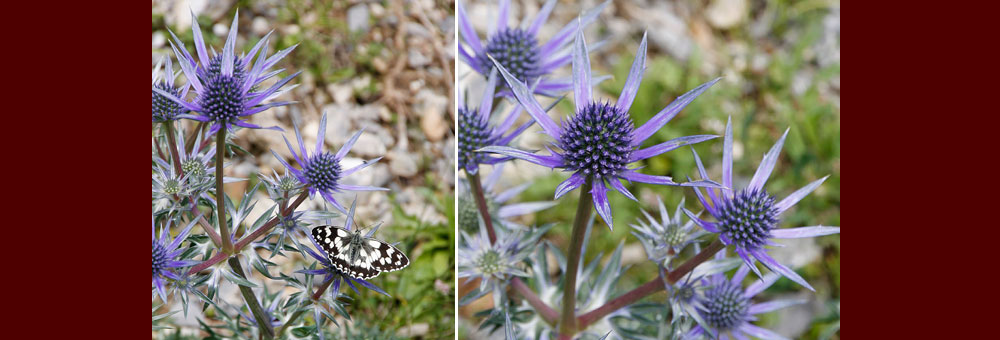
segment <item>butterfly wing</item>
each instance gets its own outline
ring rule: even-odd
[[[366,240],[375,251],[377,258],[372,263],[375,269],[384,272],[389,272],[399,270],[408,266],[409,261],[406,255],[397,248],[385,242],[371,238]]]
[[[379,273],[379,270],[375,269],[372,264],[374,260],[369,254],[364,252],[360,245],[351,245],[352,233],[344,228],[328,226],[321,226],[312,229],[312,236],[328,255],[330,261],[335,268],[349,276],[360,279],[368,279],[376,277]]]

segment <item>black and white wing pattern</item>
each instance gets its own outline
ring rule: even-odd
[[[406,267],[409,263],[408,257],[395,247],[385,242],[368,237],[367,241],[375,250],[378,255],[377,259],[373,263],[374,267],[381,272],[392,272]]]
[[[328,226],[322,226],[312,229],[312,236],[321,247],[326,251],[333,266],[342,272],[352,277],[365,280],[373,278],[385,271],[393,271],[401,269],[409,264],[409,260],[402,252],[388,244],[373,238],[365,238],[358,233],[349,231],[343,228]]]

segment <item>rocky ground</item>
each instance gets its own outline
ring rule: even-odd
[[[269,54],[297,43],[297,48],[275,68],[285,68],[283,75],[298,71],[303,73],[291,83],[298,86],[278,99],[297,101],[292,105],[270,109],[251,118],[250,123],[283,128],[284,132],[245,129],[237,132],[233,141],[251,153],[234,157],[225,175],[251,180],[227,185],[227,194],[235,197],[254,184],[258,173],[271,174],[272,168],[281,173],[283,168],[271,151],[295,164],[282,136],[294,142],[293,121],[297,123],[307,145],[315,145],[321,114],[327,113],[326,147],[334,152],[361,128],[364,132],[341,166],[350,167],[368,159],[383,157],[378,163],[346,178],[343,183],[387,187],[389,192],[335,194],[346,207],[357,196],[357,220],[366,225],[382,222],[381,235],[397,236],[405,231],[394,231],[398,216],[405,216],[424,224],[444,228],[450,206],[432,202],[452,195],[454,184],[455,145],[453,101],[454,37],[454,6],[449,0],[389,1],[350,1],[262,0],[239,3],[239,35],[237,50],[247,50],[272,29]],[[237,0],[208,1],[153,1],[152,59],[154,64],[161,56],[170,55],[168,27],[192,48],[190,9],[196,13],[209,45],[221,48],[236,9]],[[400,335],[428,335],[428,325],[396,325]],[[256,196],[259,202],[251,220],[273,205],[262,190]],[[323,200],[318,197],[302,205],[310,209],[324,209]],[[451,294],[450,278],[436,286],[445,295]],[[227,296],[235,305],[240,299],[233,288]],[[193,319],[187,318],[178,324],[197,327]],[[393,213],[395,206],[401,209],[402,215]]]

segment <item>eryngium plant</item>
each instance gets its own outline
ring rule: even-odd
[[[297,73],[285,77],[266,89],[257,88],[262,82],[284,71],[268,71],[295,47],[267,56],[269,33],[248,52],[237,57],[235,49],[237,21],[235,17],[220,54],[206,46],[196,18],[192,20],[196,59],[176,36],[172,40],[175,63],[168,57],[155,66],[152,88],[152,120],[154,124],[152,153],[152,290],[154,331],[171,328],[157,322],[179,312],[186,316],[191,308],[201,308],[202,331],[214,338],[257,339],[323,337],[340,332],[328,330],[329,321],[349,319],[349,295],[361,288],[389,295],[373,283],[347,276],[330,265],[329,255],[310,238],[309,228],[315,223],[340,223],[339,213],[345,213],[348,230],[353,222],[354,204],[348,212],[331,196],[332,192],[382,190],[378,188],[340,184],[342,178],[366,167],[376,160],[345,170],[338,164],[362,132],[356,134],[336,154],[323,149],[326,119],[323,115],[316,148],[307,154],[296,124],[295,135],[300,148],[292,150],[298,169],[279,157],[285,168],[282,175],[271,169],[257,176],[261,180],[234,198],[227,197],[225,184],[246,179],[223,177],[227,157],[240,148],[228,139],[236,129],[258,127],[246,121],[250,116],[290,102],[272,100],[291,87],[284,87]],[[295,210],[312,194],[319,194],[337,210]],[[275,257],[299,255],[311,263],[301,268],[285,268],[270,261]],[[219,297],[222,284],[238,287],[243,302],[235,304]],[[256,219],[249,215],[260,202],[256,197],[263,192],[273,203]],[[253,277],[251,269],[266,278],[268,286]],[[164,306],[173,310],[156,314]],[[276,283],[284,289],[267,289]],[[172,70],[179,63],[181,74]]]
[[[582,188],[573,225],[545,224],[544,228],[513,227],[500,221],[494,186],[502,172],[496,164],[485,182],[480,181],[481,172],[465,171],[472,198],[459,195],[463,240],[459,248],[466,258],[460,266],[463,276],[480,280],[478,287],[461,298],[460,305],[492,293],[493,307],[476,313],[484,318],[481,328],[504,331],[507,339],[602,339],[606,338],[653,339],[745,338],[782,339],[779,334],[755,325],[758,315],[803,302],[799,300],[760,301],[759,294],[784,276],[809,288],[799,276],[767,255],[767,247],[781,246],[773,238],[809,237],[839,233],[837,226],[778,229],[779,215],[823,182],[822,178],[778,201],[762,188],[774,167],[784,136],[779,139],[746,189],[735,190],[731,177],[732,133],[728,126],[724,142],[723,181],[711,181],[700,159],[693,155],[701,178],[680,183],[662,174],[638,172],[634,164],[686,145],[708,141],[718,136],[708,135],[681,136],[657,145],[641,145],[696,98],[720,80],[711,80],[682,95],[637,128],[629,113],[645,68],[646,36],[642,41],[617,103],[594,99],[588,50],[580,29],[571,52],[575,114],[558,123],[547,115],[530,86],[533,75],[516,70],[485,50],[520,106],[552,141],[546,153],[536,153],[498,144],[486,145],[477,151],[504,156],[571,173],[568,179],[551,190],[556,200],[576,188]],[[608,258],[598,255],[588,262],[584,257],[597,215],[611,228],[612,216],[607,194],[610,188],[637,202],[625,183],[665,184],[674,190],[694,190],[705,211],[690,212],[683,199],[668,206],[657,198],[658,214],[646,213],[633,226],[633,234],[644,247],[648,260],[658,267],[657,277],[622,293],[619,279],[627,268],[621,262],[624,239]],[[562,251],[546,240],[525,237],[520,244],[511,239],[511,229],[519,233],[526,229],[543,232],[559,228],[569,228],[568,250]],[[639,300],[663,290],[668,295],[664,302],[643,302]],[[749,258],[756,258],[774,272],[763,274]],[[641,211],[637,205],[618,205],[614,208]],[[503,195],[503,200],[516,201],[516,196]],[[503,2],[500,17],[506,16]]]

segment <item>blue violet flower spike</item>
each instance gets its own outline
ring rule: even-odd
[[[266,34],[244,57],[237,57],[234,51],[237,34],[238,11],[233,20],[221,54],[216,53],[210,58],[196,17],[192,12],[192,28],[198,60],[189,54],[186,48],[179,38],[171,32],[174,40],[171,45],[189,85],[194,89],[196,96],[192,102],[186,101],[182,96],[153,87],[153,92],[171,100],[187,109],[199,114],[184,114],[177,117],[213,123],[209,131],[213,134],[223,127],[229,130],[234,125],[246,128],[258,129],[262,127],[244,121],[245,118],[273,107],[288,105],[292,103],[288,101],[264,103],[295,87],[282,88],[301,72],[297,72],[278,81],[270,87],[262,91],[257,88],[263,81],[275,76],[284,70],[266,71],[292,51],[296,45],[279,52],[268,58],[265,47],[271,33]],[[277,126],[268,129],[281,130]],[[251,64],[256,55],[256,60]]]
[[[480,148],[491,145],[505,146],[535,122],[533,120],[524,123],[505,136],[504,135],[515,123],[521,115],[523,109],[517,105],[511,112],[499,125],[490,126],[490,118],[493,108],[494,95],[496,87],[496,70],[492,70],[490,74],[478,109],[474,110],[465,105],[463,99],[459,97],[458,102],[464,104],[459,107],[458,150],[458,161],[460,169],[464,169],[471,174],[477,173],[479,164],[495,164],[511,159],[507,157],[492,157],[486,154],[475,152]]]
[[[737,192],[733,186],[732,164],[733,146],[731,117],[727,122],[724,140],[722,177],[724,189],[707,188],[707,199],[700,189],[695,188],[698,199],[707,211],[715,218],[716,222],[705,221],[685,209],[687,216],[709,232],[718,233],[721,241],[727,245],[733,245],[740,258],[760,277],[760,273],[754,263],[754,259],[761,262],[768,268],[811,290],[815,290],[805,280],[791,269],[781,264],[769,255],[765,246],[781,246],[769,239],[803,238],[835,234],[840,232],[840,227],[816,226],[780,229],[776,229],[780,221],[778,216],[810,193],[826,180],[829,176],[816,180],[779,201],[767,192],[763,187],[773,170],[789,129],[782,136],[764,156],[758,168],[747,186]],[[697,153],[692,149],[701,178],[708,179],[708,175]]]
[[[181,281],[181,277],[171,270],[191,266],[198,263],[198,261],[184,260],[177,260],[177,257],[185,250],[179,247],[186,239],[195,223],[202,217],[198,215],[175,237],[171,241],[170,234],[170,227],[169,222],[162,227],[158,238],[155,231],[155,217],[152,218],[151,228],[152,238],[152,283],[163,302],[166,303],[167,299],[167,294],[165,286],[167,280]]]
[[[158,89],[169,93],[179,98],[183,98],[187,96],[190,88],[189,83],[181,87],[176,87],[175,80],[179,74],[173,70],[171,58],[167,57],[159,60],[154,70],[152,81],[152,86]],[[181,115],[186,114],[190,111],[182,105],[162,95],[158,94],[154,91],[152,95],[152,123],[158,123],[170,121],[177,119]],[[165,58],[165,69],[161,72],[161,66],[164,62]]]
[[[294,158],[302,168],[301,170],[293,167],[280,156],[272,150],[272,154],[302,183],[307,184],[311,198],[318,193],[328,202],[342,213],[348,213],[345,209],[333,196],[334,192],[349,191],[387,191],[388,189],[379,187],[343,184],[342,179],[355,172],[373,164],[383,157],[379,157],[345,170],[341,168],[341,162],[362,134],[363,129],[354,134],[340,149],[336,154],[331,153],[323,150],[327,121],[327,114],[323,113],[317,135],[317,142],[313,155],[308,155],[297,124],[293,121],[295,133],[299,147],[298,154],[287,139],[283,137]]]
[[[710,81],[681,96],[640,127],[634,129],[634,123],[628,113],[637,92],[645,66],[647,39],[644,35],[625,85],[616,104],[597,101],[592,98],[592,81],[588,52],[582,31],[578,31],[573,52],[573,71],[574,95],[576,114],[559,127],[545,112],[529,91],[527,86],[494,60],[501,73],[514,93],[517,100],[549,136],[556,141],[552,144],[562,151],[549,150],[550,155],[540,155],[508,147],[498,146],[484,147],[478,151],[496,153],[520,159],[551,168],[560,168],[574,173],[556,188],[555,199],[583,185],[589,176],[593,178],[591,193],[596,210],[609,227],[613,228],[611,211],[607,196],[607,185],[631,199],[637,200],[619,180],[665,185],[720,187],[718,183],[708,180],[680,183],[674,182],[671,177],[643,174],[628,168],[628,164],[643,160],[683,146],[708,140],[718,137],[713,135],[699,135],[680,137],[642,149],[637,148],[675,116],[687,105],[721,78]]]
[[[731,279],[726,279],[725,275],[721,273],[716,274],[702,280],[702,285],[706,287],[703,293],[697,297],[701,319],[705,322],[695,325],[681,339],[718,338],[724,339],[729,338],[746,339],[748,335],[761,339],[780,340],[786,338],[774,332],[752,324],[757,319],[756,315],[807,302],[803,300],[781,300],[759,303],[752,303],[752,298],[772,285],[780,276],[773,274],[765,275],[762,279],[751,284],[744,289],[741,283],[750,270],[744,266],[739,268]]]
[[[459,31],[464,39],[464,44],[459,46],[458,51],[462,60],[472,68],[484,76],[490,75],[494,68],[490,58],[494,58],[516,78],[530,84],[538,82],[532,91],[542,95],[553,97],[572,88],[571,79],[548,79],[543,77],[572,61],[566,48],[573,33],[593,22],[610,1],[606,1],[580,14],[580,19],[566,25],[544,44],[539,44],[538,31],[546,21],[556,5],[556,0],[547,0],[528,28],[508,27],[510,0],[500,0],[498,15],[495,26],[491,27],[484,45],[476,33],[461,1],[457,2]]]

